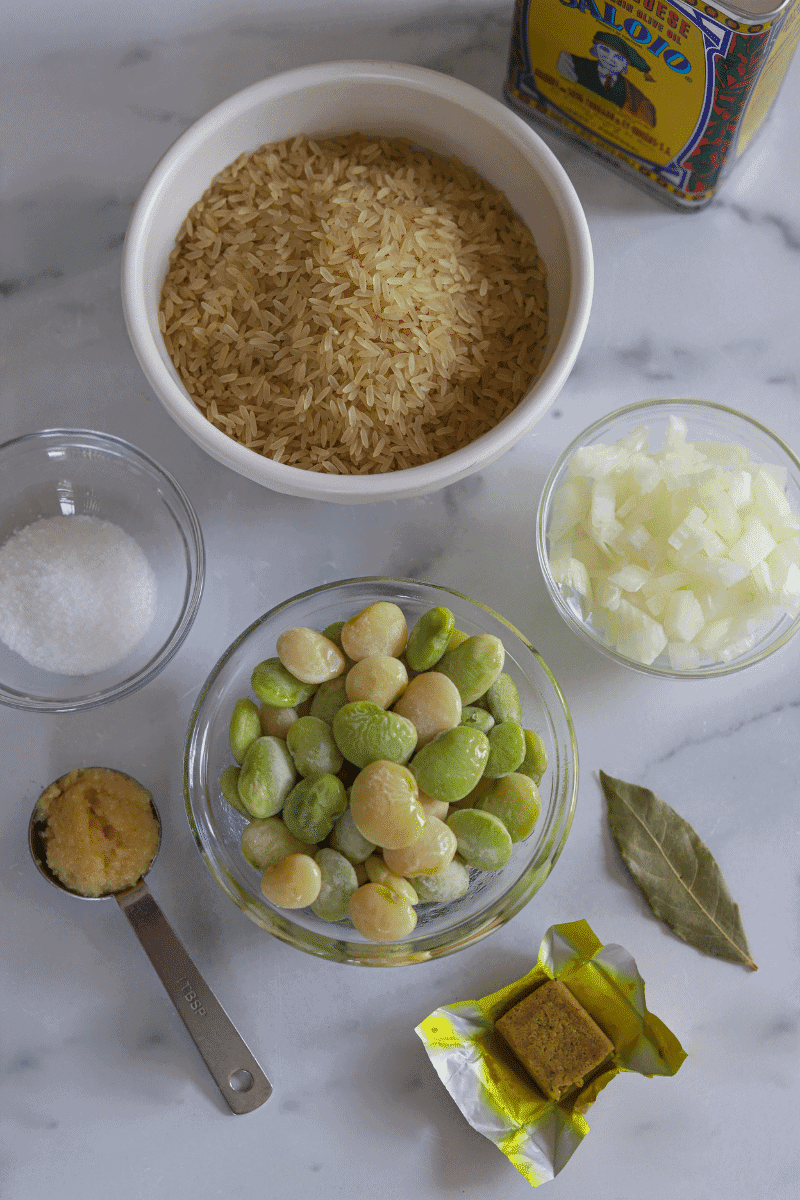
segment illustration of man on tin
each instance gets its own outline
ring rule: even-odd
[[[654,82],[647,63],[634,47],[621,37],[613,33],[598,30],[594,37],[589,58],[575,56],[565,51],[560,54],[557,63],[557,70],[562,77],[591,91],[614,104],[624,111],[651,127],[656,126],[656,111],[651,101],[626,78],[627,68],[632,67],[642,73],[646,82]]]

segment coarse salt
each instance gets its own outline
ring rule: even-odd
[[[71,515],[41,518],[15,533],[0,547],[0,640],[32,665],[60,675],[94,675],[117,665],[143,640],[155,616],[157,583],[150,564],[136,541],[114,523],[92,516]]]

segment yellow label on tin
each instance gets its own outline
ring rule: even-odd
[[[617,146],[662,167],[671,162],[689,142],[702,113],[705,90],[705,50],[702,30],[665,0],[644,0],[653,10],[621,0],[615,5],[605,4],[602,11],[590,0],[574,0],[551,7],[536,5],[529,13],[529,40],[537,49],[534,75],[538,89],[552,105],[595,130]]]
[[[800,37],[800,4],[796,3],[787,15],[786,19],[775,40],[775,44],[755,86],[740,128],[737,150],[738,155],[742,154],[767,117],[790,63]]]
[[[559,123],[606,155],[622,161],[683,197],[707,197],[716,185],[734,143],[742,116],[784,16],[749,25],[697,0],[518,0],[506,95],[513,108]],[[758,106],[753,106],[753,125],[760,124]]]

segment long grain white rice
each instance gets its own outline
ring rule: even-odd
[[[168,352],[194,402],[216,427],[262,455],[305,469],[344,474],[371,474],[406,468],[443,457],[488,431],[515,408],[539,371],[547,340],[548,308],[545,268],[530,233],[503,195],[465,166],[399,138],[372,140],[356,134],[319,140],[299,136],[241,156],[220,174],[183,222],[163,285],[159,319]]]

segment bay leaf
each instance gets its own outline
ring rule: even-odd
[[[709,850],[686,820],[650,790],[612,777],[600,770],[600,780],[607,803],[610,828],[623,860],[656,916],[665,922],[683,940],[708,954],[756,969],[743,928],[738,907],[731,896],[721,870]]]

